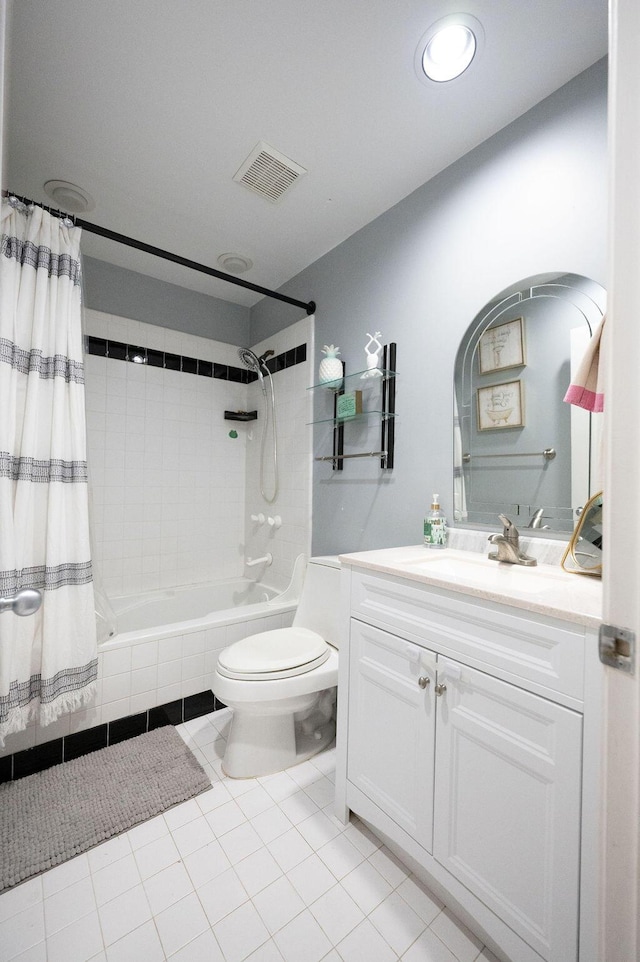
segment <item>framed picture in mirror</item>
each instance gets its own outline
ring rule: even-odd
[[[487,329],[479,340],[478,351],[479,374],[485,374],[500,370],[525,365],[524,334],[524,317],[519,317],[507,322]]]
[[[478,431],[482,431],[524,427],[523,394],[521,380],[514,380],[477,389],[477,419]]]

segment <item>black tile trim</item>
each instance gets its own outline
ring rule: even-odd
[[[60,763],[67,761],[169,724],[175,725],[227,707],[213,695],[212,690],[206,690],[194,695],[155,707],[138,714],[128,716],[65,736],[22,751],[0,758],[0,783],[6,782],[29,775]]]
[[[85,339],[85,350],[87,354],[157,367],[200,376],[227,380],[238,383],[251,383],[257,379],[257,374],[243,367],[238,367],[160,351],[142,346],[137,346],[87,335]],[[266,360],[266,365],[272,374],[306,361],[307,352],[305,343]]]

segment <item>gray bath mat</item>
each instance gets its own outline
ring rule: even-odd
[[[166,726],[18,780],[0,785],[0,892],[67,860],[209,788],[210,782],[201,766],[173,727]]]

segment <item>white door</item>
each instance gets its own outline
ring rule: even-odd
[[[468,667],[440,658],[438,662],[438,683],[447,687],[437,698],[436,743],[436,782],[433,853],[434,857],[500,917],[544,958],[558,962],[573,962],[577,960],[582,719],[580,714]]]
[[[358,621],[351,620],[348,762],[348,779],[430,853],[432,846],[435,672],[436,658],[434,654],[391,634]]]

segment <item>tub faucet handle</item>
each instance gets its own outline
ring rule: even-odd
[[[267,520],[270,527],[272,527],[276,529],[280,528],[282,524],[281,516],[277,515],[273,517],[269,516]]]
[[[265,516],[262,512],[258,514],[251,514],[251,521],[260,525],[264,524],[265,520]]]

